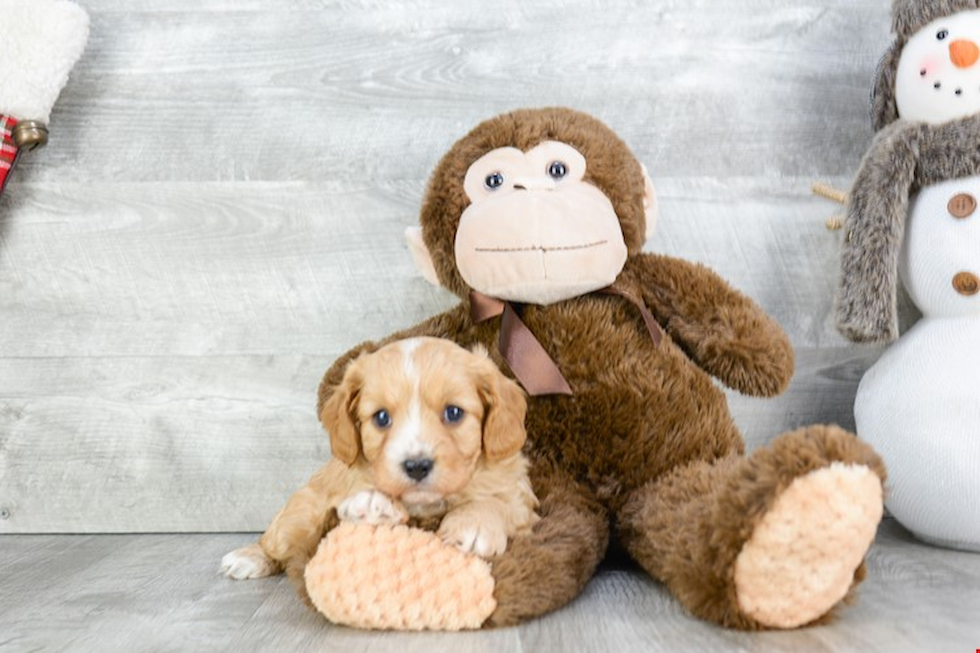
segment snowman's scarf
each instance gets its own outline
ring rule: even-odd
[[[841,258],[841,273],[837,307],[837,326],[843,334],[855,341],[892,341],[898,337],[897,297],[898,277],[898,259],[911,197],[922,188],[944,181],[980,175],[980,114],[967,118],[936,125],[898,120],[879,131],[863,160],[850,193]]]
[[[944,181],[980,175],[980,114],[938,125],[928,125],[917,123],[918,133],[918,153],[912,193],[924,187]]]

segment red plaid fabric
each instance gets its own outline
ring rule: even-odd
[[[0,114],[0,144],[0,193],[2,193],[10,172],[13,167],[17,157],[18,149],[14,144],[11,137],[11,131],[18,122],[15,118]]]

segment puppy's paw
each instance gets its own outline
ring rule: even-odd
[[[482,558],[491,558],[502,554],[506,551],[508,537],[502,526],[495,524],[481,521],[472,517],[455,517],[450,514],[445,517],[437,533],[444,542],[459,549],[465,553],[473,553]]]
[[[220,572],[227,577],[238,580],[262,578],[275,574],[279,569],[277,563],[268,557],[256,542],[247,546],[231,551],[222,558]]]
[[[338,507],[338,516],[341,521],[356,523],[400,525],[408,521],[408,515],[401,503],[393,500],[383,493],[375,490],[364,490],[344,500]]]

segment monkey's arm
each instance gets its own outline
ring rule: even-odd
[[[878,133],[862,162],[850,194],[845,225],[845,236],[841,251],[839,289],[836,309],[837,327],[842,334],[854,341],[890,341],[898,337],[897,300],[897,278],[898,256],[908,209],[910,190],[914,180],[922,134],[922,125],[899,120]]]
[[[734,289],[715,273],[703,265],[661,255],[641,254],[631,258],[621,276],[630,287],[637,288],[649,308],[673,339],[694,362],[732,388],[746,394],[757,396],[774,396],[786,389],[793,374],[794,354],[788,338],[779,325],[746,296]]]

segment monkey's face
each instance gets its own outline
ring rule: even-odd
[[[420,215],[421,227],[405,230],[411,253],[424,277],[465,299],[474,290],[505,300],[545,305],[578,296],[613,283],[628,257],[639,253],[657,223],[657,195],[646,171],[626,145],[611,129],[590,115],[569,109],[568,108],[519,109],[482,122],[452,146],[433,171]]]
[[[548,304],[584,294],[612,284],[624,266],[628,253],[619,219],[611,202],[604,193],[584,179],[587,165],[585,157],[572,146],[556,141],[544,141],[526,152],[514,147],[501,147],[487,153],[473,163],[465,173],[464,191],[471,204],[462,212],[455,240],[455,259],[460,274],[470,287],[484,294],[505,300],[539,304]]]
[[[898,113],[903,119],[937,124],[971,115],[980,112],[980,21],[980,10],[970,10],[957,13],[934,21],[915,33],[903,47],[896,77],[895,90]]]

